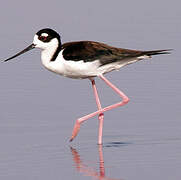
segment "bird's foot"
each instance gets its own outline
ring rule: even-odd
[[[72,135],[69,141],[72,142],[70,141],[74,141],[73,140],[77,135],[80,129],[80,123],[77,121],[73,129],[72,134]]]

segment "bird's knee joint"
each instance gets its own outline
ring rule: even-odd
[[[127,97],[123,99],[123,102],[126,104],[130,101],[128,97]]]

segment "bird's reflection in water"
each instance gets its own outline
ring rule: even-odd
[[[105,173],[104,162],[103,156],[102,145],[98,145],[99,157],[99,172],[98,172],[92,167],[87,163],[83,162],[83,159],[81,159],[79,154],[77,150],[74,148],[70,147],[73,158],[73,160],[75,164],[75,166],[78,172],[82,173],[86,176],[91,176],[96,179],[101,180],[118,180],[118,179],[106,177]]]

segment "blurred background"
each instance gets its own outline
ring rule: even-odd
[[[173,49],[172,55],[161,55],[123,67],[119,72],[111,72],[105,76],[130,98],[130,102],[125,106],[105,113],[103,143],[104,164],[105,168],[104,177],[94,176],[95,178],[134,179],[171,179],[176,180],[180,178],[181,158],[181,134],[180,107],[181,93],[180,50],[181,14],[179,1],[167,1],[159,0],[145,1],[141,0],[135,1],[98,1],[94,0],[90,1],[81,0],[73,1],[66,0],[58,1],[54,0],[50,1],[35,0],[27,1],[18,0],[12,2],[8,0],[1,3],[0,19],[1,25],[0,37],[1,37],[0,55],[2,60],[7,58],[31,44],[35,33],[40,29],[48,27],[53,29],[60,33],[63,42],[83,40],[90,40],[102,42],[117,47],[143,50],[166,49]],[[75,154],[81,157],[82,161],[97,172],[99,171],[99,165],[100,151],[97,146],[98,124],[97,117],[90,119],[82,125],[79,135],[72,144],[68,142],[74,124],[77,118],[96,110],[96,106],[90,82],[86,80],[77,80],[65,78],[47,71],[41,64],[40,57],[40,50],[33,50],[9,62],[0,64],[0,140],[1,144],[0,157],[0,178],[4,180],[19,179],[91,179],[93,175],[77,171],[75,163]],[[98,89],[103,106],[119,101],[119,97],[100,80],[96,79]]]

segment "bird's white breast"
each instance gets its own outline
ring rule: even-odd
[[[49,70],[58,74],[68,77],[77,79],[82,78],[86,78],[96,76],[101,72],[97,71],[97,70],[100,65],[99,60],[96,60],[92,62],[84,62],[83,60],[77,61],[68,60],[68,61],[63,58],[63,53],[62,55],[63,50],[61,50],[55,61],[50,61],[50,60],[52,56],[53,52],[48,51],[44,50],[42,53],[41,57],[42,59],[42,64]]]

